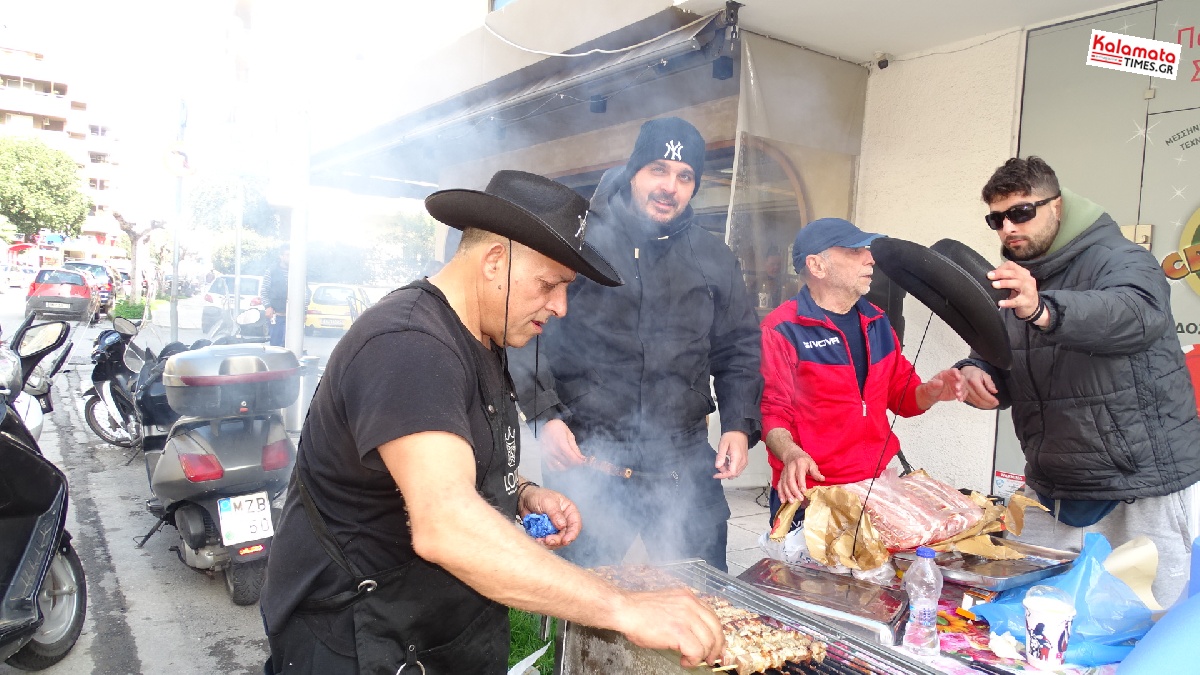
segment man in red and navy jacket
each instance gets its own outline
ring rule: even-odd
[[[898,339],[885,313],[864,298],[870,287],[874,264],[869,243],[882,235],[864,232],[846,220],[826,217],[808,224],[798,232],[793,249],[793,263],[806,284],[797,295],[771,312],[762,322],[763,426],[772,470],[771,521],[782,504],[804,499],[804,491],[813,486],[846,484],[878,476],[899,450],[899,442],[890,429],[886,410],[908,418],[922,413],[938,401],[963,400],[965,391],[961,374],[951,367],[923,383],[902,353]]]

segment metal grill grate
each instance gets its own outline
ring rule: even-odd
[[[789,665],[784,673],[855,675],[900,675],[919,674],[938,675],[941,671],[910,658],[904,653],[852,635],[821,618],[778,600],[742,581],[719,571],[699,560],[660,565],[660,569],[678,578],[697,592],[721,597],[738,606],[773,618],[811,638],[818,639],[828,644],[826,660],[819,664]]]

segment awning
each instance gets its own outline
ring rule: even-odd
[[[422,197],[437,189],[438,167],[581,133],[606,124],[602,116],[585,114],[594,96],[605,99],[633,86],[639,86],[671,74],[705,65],[720,55],[725,36],[722,12],[701,18],[672,8],[572,51],[579,54],[595,48],[610,49],[667,34],[627,52],[572,58],[552,57],[395,120],[342,145],[312,156],[312,183],[373,195]],[[651,105],[645,105],[646,115],[656,114]]]

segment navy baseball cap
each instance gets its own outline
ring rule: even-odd
[[[831,247],[860,248],[868,246],[874,240],[886,236],[880,234],[864,232],[848,221],[840,218],[822,218],[812,222],[800,229],[795,238],[792,256],[794,267],[798,273],[805,268],[807,256],[817,255]]]

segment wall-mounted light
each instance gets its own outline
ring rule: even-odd
[[[600,95],[593,95],[589,97],[589,110],[593,113],[605,113],[607,108],[607,98]]]

